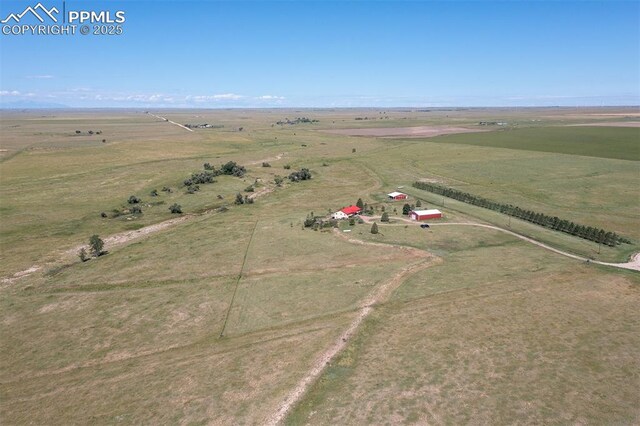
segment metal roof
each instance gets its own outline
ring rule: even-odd
[[[420,216],[424,215],[441,214],[441,211],[440,211],[436,209],[431,209],[427,210],[413,210],[412,213],[414,213]]]

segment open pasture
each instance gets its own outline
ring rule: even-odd
[[[345,346],[306,394],[300,395],[285,422],[292,424],[431,423],[633,423],[637,417],[638,362],[635,356],[640,330],[634,310],[638,303],[639,274],[567,259],[500,232],[480,228],[443,226],[425,230],[399,221],[395,212],[376,236],[370,233],[371,224],[340,224],[340,231],[304,229],[306,215],[323,216],[359,200],[392,213],[405,203],[388,201],[385,194],[396,189],[445,213],[444,222],[479,222],[496,224],[561,249],[600,260],[623,261],[639,248],[638,186],[637,129],[564,126],[620,119],[626,109],[570,109],[350,110],[171,110],[150,112],[179,123],[223,126],[189,131],[139,111],[68,111],[1,114],[3,157],[0,161],[1,323],[0,407],[3,424],[125,423],[264,424],[337,341]],[[630,236],[632,243],[608,249],[530,224],[411,188],[411,182],[424,179]],[[432,126],[468,127],[480,121],[506,121],[509,129],[420,139],[393,139],[325,133],[332,129]],[[177,218],[167,208],[175,202],[184,208],[181,220],[106,246],[107,255],[82,263],[74,251],[94,233],[105,239]],[[244,177],[222,176],[188,195],[183,180],[209,163],[217,167],[230,160],[248,168]],[[142,197],[142,214],[111,217],[113,209],[126,208],[129,195]],[[390,282],[397,286],[387,299],[371,304],[371,296]],[[285,177],[302,168],[309,168],[313,179],[294,183]],[[368,313],[350,339],[340,340],[366,307]],[[254,204],[234,205],[236,193],[257,195]],[[312,123],[275,124],[298,116],[318,120]],[[105,143],[83,132],[101,129]]]

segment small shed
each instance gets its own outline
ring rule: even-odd
[[[339,220],[348,218],[348,215],[342,211],[338,211],[334,213],[332,213],[331,218],[334,219]]]
[[[396,192],[394,192],[387,194],[389,199],[396,200],[404,200],[408,198],[407,194],[395,191]]]
[[[411,211],[409,215],[411,220],[421,221],[422,220],[435,219],[442,218],[442,212],[436,209],[431,209],[429,210],[415,210]]]
[[[358,214],[361,212],[361,208],[357,206],[353,205],[352,205],[339,210],[343,213],[350,217],[354,215]]]

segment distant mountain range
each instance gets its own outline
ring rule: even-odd
[[[58,109],[71,108],[67,105],[56,103],[45,102],[29,101],[26,100],[24,101],[4,102],[0,101],[0,109]]]

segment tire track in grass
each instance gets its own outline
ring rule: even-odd
[[[219,336],[220,338],[224,337],[224,334],[230,314],[236,295],[240,282],[242,278],[248,254],[255,232],[257,228],[258,221],[256,221],[252,230],[243,259],[239,273],[236,282],[233,294],[230,302],[229,307],[226,313],[222,328]]]
[[[420,255],[426,259],[402,269],[389,281],[363,301],[360,311],[356,317],[335,343],[320,354],[309,370],[292,390],[287,395],[277,410],[266,419],[265,424],[274,426],[282,423],[295,405],[301,400],[311,386],[323,372],[330,363],[346,346],[366,317],[372,312],[374,305],[384,302],[394,290],[398,288],[407,277],[437,263],[431,260],[441,262],[442,258],[437,258],[425,250],[400,245],[371,242],[355,239],[347,236],[334,228],[334,233],[339,237],[355,244],[382,247],[391,247]],[[557,254],[579,260],[625,269],[640,271],[640,253],[635,255],[630,262],[618,264],[594,261],[569,253],[559,250],[530,238],[496,226],[470,222],[449,223],[434,224],[431,226],[472,226],[486,228],[504,232]],[[380,217],[363,217],[367,224]],[[418,225],[417,222],[402,218],[397,218],[402,221]],[[400,224],[394,226],[406,226]]]
[[[621,269],[640,271],[640,253],[636,253],[628,262],[622,263],[612,263],[599,261],[590,259],[555,248],[534,239],[497,226],[473,222],[449,222],[445,223],[430,223],[429,227],[446,226],[469,226],[485,228],[503,232],[557,254],[577,260],[585,262],[614,267]],[[371,217],[361,216],[366,223],[372,223],[373,220],[379,220],[380,216],[369,216]],[[413,220],[402,218],[395,218],[393,219],[416,225],[419,225],[419,222]],[[388,224],[387,226],[407,226],[398,224]]]
[[[441,259],[423,250],[397,245],[363,241],[345,236],[338,230],[333,230],[337,236],[353,244],[399,249],[409,253],[422,259],[403,268],[388,281],[380,286],[361,302],[358,314],[336,341],[319,355],[309,370],[298,383],[287,395],[277,410],[264,421],[266,425],[274,426],[282,423],[291,410],[302,398],[311,386],[335,357],[343,351],[362,323],[371,313],[376,304],[386,301],[391,294],[395,290],[403,283],[406,278],[435,264],[441,262]]]

